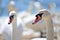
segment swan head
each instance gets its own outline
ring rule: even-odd
[[[50,15],[49,12],[45,9],[43,9],[39,11],[38,14],[35,15],[36,18],[35,19],[33,24],[37,23],[38,22],[43,18],[44,20],[48,18],[47,17]]]

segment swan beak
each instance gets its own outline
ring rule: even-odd
[[[39,16],[38,17],[37,16],[32,24],[36,24],[38,22],[43,18]]]
[[[41,21],[43,13],[40,13],[36,15],[36,18],[32,24],[34,24],[38,22],[39,22],[40,19]]]

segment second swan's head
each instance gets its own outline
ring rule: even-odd
[[[42,18],[44,19],[50,15],[50,13],[46,10],[42,10],[37,14],[34,16],[36,17],[33,24],[34,24],[40,21],[39,20],[43,19]]]

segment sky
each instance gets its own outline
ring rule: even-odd
[[[48,9],[48,4],[51,3],[55,3],[56,5],[55,11],[58,12],[60,11],[60,0],[38,0],[38,1],[41,5],[43,8]],[[13,0],[15,1],[15,5],[18,10],[19,8],[19,11],[23,11],[26,10],[29,4],[32,0]],[[1,14],[0,12],[0,16],[8,16],[8,9],[7,8],[10,2],[10,0],[2,0],[2,2],[0,6],[0,8],[3,8],[3,12]]]

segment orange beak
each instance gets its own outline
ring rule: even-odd
[[[32,24],[34,24],[38,22],[40,22],[38,21],[42,19],[43,18],[39,16],[37,17],[36,18]]]
[[[41,21],[43,13],[40,13],[36,15],[36,18],[32,24],[34,24],[38,22],[39,22],[40,19]]]

